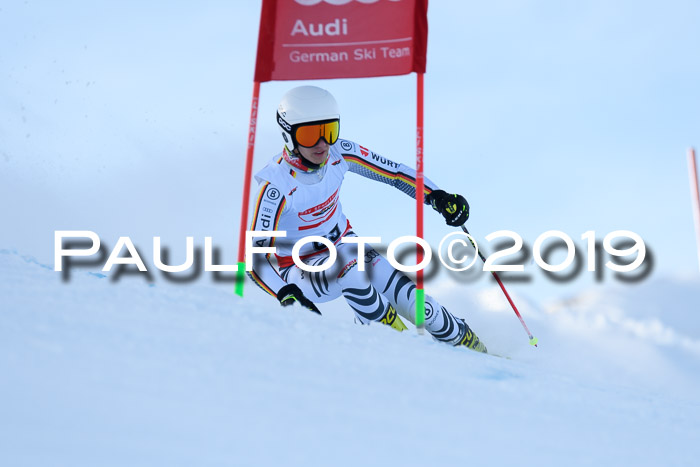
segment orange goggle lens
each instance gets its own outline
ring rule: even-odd
[[[339,133],[339,119],[325,123],[321,123],[299,126],[295,132],[295,137],[296,141],[300,146],[307,147],[312,147],[316,145],[322,137],[324,138],[328,144],[333,144],[337,141]]]

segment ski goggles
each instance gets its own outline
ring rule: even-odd
[[[297,126],[293,129],[293,138],[300,146],[307,147],[313,147],[323,138],[328,144],[332,145],[337,141],[339,134],[339,120],[337,119],[325,121],[316,122],[309,124],[304,124]]]

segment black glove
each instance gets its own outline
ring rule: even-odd
[[[296,300],[303,306],[311,311],[321,315],[321,313],[314,303],[309,300],[302,292],[296,284],[287,284],[280,289],[277,294],[277,298],[280,302],[282,306],[287,306],[292,305]]]
[[[469,216],[469,206],[466,200],[463,196],[456,194],[449,194],[442,190],[434,190],[425,198],[436,211],[443,215],[448,225],[453,226],[461,226],[466,222]]]

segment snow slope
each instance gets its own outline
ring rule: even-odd
[[[452,291],[435,291],[459,315],[466,316],[491,349],[512,359],[491,357],[445,346],[413,332],[398,333],[383,326],[358,327],[341,301],[325,305],[321,318],[300,309],[282,309],[250,284],[241,300],[228,287],[196,283],[185,286],[158,281],[151,285],[134,276],[116,282],[80,270],[65,284],[56,271],[14,251],[0,250],[0,466],[195,465],[546,465],[695,465],[700,451],[697,442],[700,431],[699,379],[698,283],[670,281],[599,293],[541,307],[517,296],[529,325],[541,343],[538,349],[530,347],[518,321],[490,291],[472,297]]]
[[[496,287],[430,283],[427,291],[469,322],[492,351],[511,357],[510,361],[451,348],[410,332],[399,334],[380,326],[357,327],[342,301],[322,306],[322,319],[298,309],[283,309],[250,284],[240,300],[228,285],[169,283],[157,275],[152,287],[140,277],[124,276],[117,282],[78,270],[67,284],[50,268],[55,230],[93,230],[111,247],[125,234],[141,247],[159,235],[180,263],[184,237],[213,237],[228,265],[236,253],[240,199],[261,2],[65,2],[9,0],[0,7],[0,466],[219,465],[695,465],[699,456],[700,280],[660,279],[665,274],[696,270],[684,152],[697,139],[699,91],[700,62],[686,59],[697,55],[699,1],[646,2],[431,2],[429,66],[425,107],[426,175],[445,189],[465,194],[472,207],[470,223],[479,236],[502,229],[515,230],[530,244],[546,229],[562,230],[576,239],[585,231],[633,230],[642,236],[656,258],[654,279],[627,288],[595,288],[580,294],[588,276],[551,286],[571,297],[547,304],[539,300],[551,285],[536,278],[514,297],[541,346],[534,349]],[[338,98],[343,114],[343,134],[397,162],[415,164],[415,78],[406,76],[376,79],[318,81]],[[392,239],[414,231],[410,200],[404,194],[359,177],[347,177],[343,205],[358,233]],[[282,144],[273,113],[292,82],[266,83],[260,97],[254,169],[260,169]],[[432,212],[424,228],[431,243],[448,232],[440,217]]]

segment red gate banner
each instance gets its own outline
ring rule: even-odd
[[[427,45],[427,0],[263,0],[255,75],[255,81],[372,77],[425,72]]]

